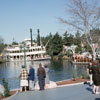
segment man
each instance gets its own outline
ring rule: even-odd
[[[94,62],[94,66],[92,68],[93,81],[94,84],[93,89],[93,93],[98,94],[100,94],[99,90],[100,82],[100,69],[98,64],[98,60],[95,60]]]
[[[38,80],[39,84],[40,90],[44,90],[45,82],[46,75],[45,70],[42,66],[41,62],[39,65],[39,67],[37,71]]]
[[[20,73],[20,83],[21,89],[20,87],[20,92],[22,92],[22,88],[24,87],[26,92],[26,88],[28,85],[28,79],[27,81],[28,77],[28,73],[24,66],[22,64],[22,69]]]
[[[29,76],[28,74],[29,78],[28,76],[29,84],[29,90],[34,90],[34,80],[35,72],[34,68],[30,65]]]

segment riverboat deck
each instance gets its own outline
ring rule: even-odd
[[[77,62],[71,61],[72,64],[77,65],[88,65],[90,63],[88,62]]]

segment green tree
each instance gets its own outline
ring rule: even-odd
[[[75,45],[81,46],[81,42],[82,40],[81,35],[79,31],[77,31],[75,35],[74,42]]]
[[[62,51],[63,47],[62,37],[58,35],[60,34],[56,33],[53,37],[52,39],[51,50],[52,55],[57,55]]]
[[[12,41],[12,45],[18,45],[18,43],[14,41],[13,43]]]
[[[82,49],[80,46],[76,47],[75,52],[76,53],[78,53],[82,52]]]
[[[52,35],[53,34],[49,33],[50,34],[45,37],[41,37],[41,42],[42,40],[43,45],[47,47],[49,44],[52,37]]]
[[[63,43],[64,45],[68,45],[68,38],[69,34],[66,32],[68,31],[66,31],[63,36],[64,36],[63,39]]]
[[[3,38],[0,36],[0,52],[1,54],[5,46]]]
[[[12,46],[13,45],[18,45],[18,44],[15,40],[15,38],[13,38]]]
[[[51,51],[52,39],[52,35],[53,34],[49,33],[50,34],[45,37],[41,37],[41,40],[46,49],[47,53],[50,55],[51,55]]]
[[[64,36],[63,39],[63,44],[69,46],[71,46],[74,42],[74,36],[72,34],[68,34],[67,31],[66,31],[63,36]]]
[[[7,83],[3,77],[2,82],[5,89],[4,94],[5,98],[6,97],[10,96],[10,93],[8,87],[8,81]]]

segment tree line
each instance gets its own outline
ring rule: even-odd
[[[53,35],[51,33],[47,36],[45,37],[41,37],[41,40],[44,46],[45,44],[47,51],[49,55],[53,56],[61,54],[63,49],[63,45],[68,46],[70,46],[74,44],[75,45],[77,45],[77,48],[75,50],[76,53],[80,53],[86,51],[90,52],[92,55],[92,49],[88,43],[87,40],[87,38],[85,34],[86,33],[82,34],[78,31],[74,34],[76,35],[71,34],[66,31],[66,33],[65,31],[61,37],[61,34],[60,36],[58,32]],[[100,31],[99,27],[98,29],[90,30],[90,34],[92,37],[93,42],[91,43],[97,44],[95,43],[99,44]]]
[[[74,52],[78,53],[82,52],[82,44],[84,44],[84,51],[88,51],[91,52],[91,49],[86,40],[85,34],[80,35],[82,34],[78,31],[74,34],[76,35],[71,34],[66,31],[67,32],[64,32],[62,36],[57,32],[53,35],[51,33],[47,36],[45,37],[41,37],[42,44],[46,47],[47,53],[52,56],[58,55],[62,54],[64,44],[66,46],[70,46],[74,44],[75,45],[77,45],[76,51]],[[98,29],[96,30],[99,30],[99,34],[100,32],[100,30]]]
[[[64,35],[60,35],[57,31],[55,34],[49,33],[49,35],[48,35],[44,37],[45,36],[40,36],[40,34],[38,31],[37,39],[32,41],[37,42],[38,45],[42,45],[46,47],[46,50],[49,55],[53,56],[62,54],[64,44],[66,46],[70,46],[74,44],[75,45],[77,45],[77,48],[75,50],[76,53],[80,53],[84,51],[87,51],[91,53],[92,52],[91,48],[88,44],[86,40],[86,38],[85,34],[81,34],[78,30],[75,34],[75,35],[72,34],[67,32],[66,30],[63,34]],[[92,34],[94,38],[94,42],[97,41],[98,41],[97,38],[100,34],[100,29],[94,29],[96,30],[91,30],[91,34]],[[4,44],[4,41],[2,37],[0,37],[0,52],[1,54],[3,50],[7,45],[8,44]],[[16,45],[18,44],[15,40],[14,42],[13,40],[12,45]],[[39,29],[38,30],[39,32]]]

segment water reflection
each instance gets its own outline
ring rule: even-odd
[[[88,66],[86,65],[73,65],[72,69],[75,77],[86,76],[87,76],[87,71],[86,70]]]
[[[27,70],[29,70],[29,65],[33,65],[33,66],[35,69],[35,75],[37,80],[37,75],[36,75],[39,64],[40,63],[42,63],[43,67],[45,64],[48,65],[49,69],[50,69],[49,74],[50,80],[55,81],[59,81],[68,79],[72,78],[72,75],[73,71],[76,77],[78,76],[82,76],[80,75],[84,74],[86,75],[86,66],[81,66],[83,65],[77,66],[78,65],[72,66],[72,64],[66,60],[61,61],[61,60],[59,61],[46,60],[42,61],[31,61],[27,62]],[[19,88],[19,76],[21,69],[21,65],[25,64],[23,63],[25,62],[6,62],[5,64],[1,64],[0,67],[0,81],[2,78],[6,78],[7,79],[9,84],[9,88]]]

